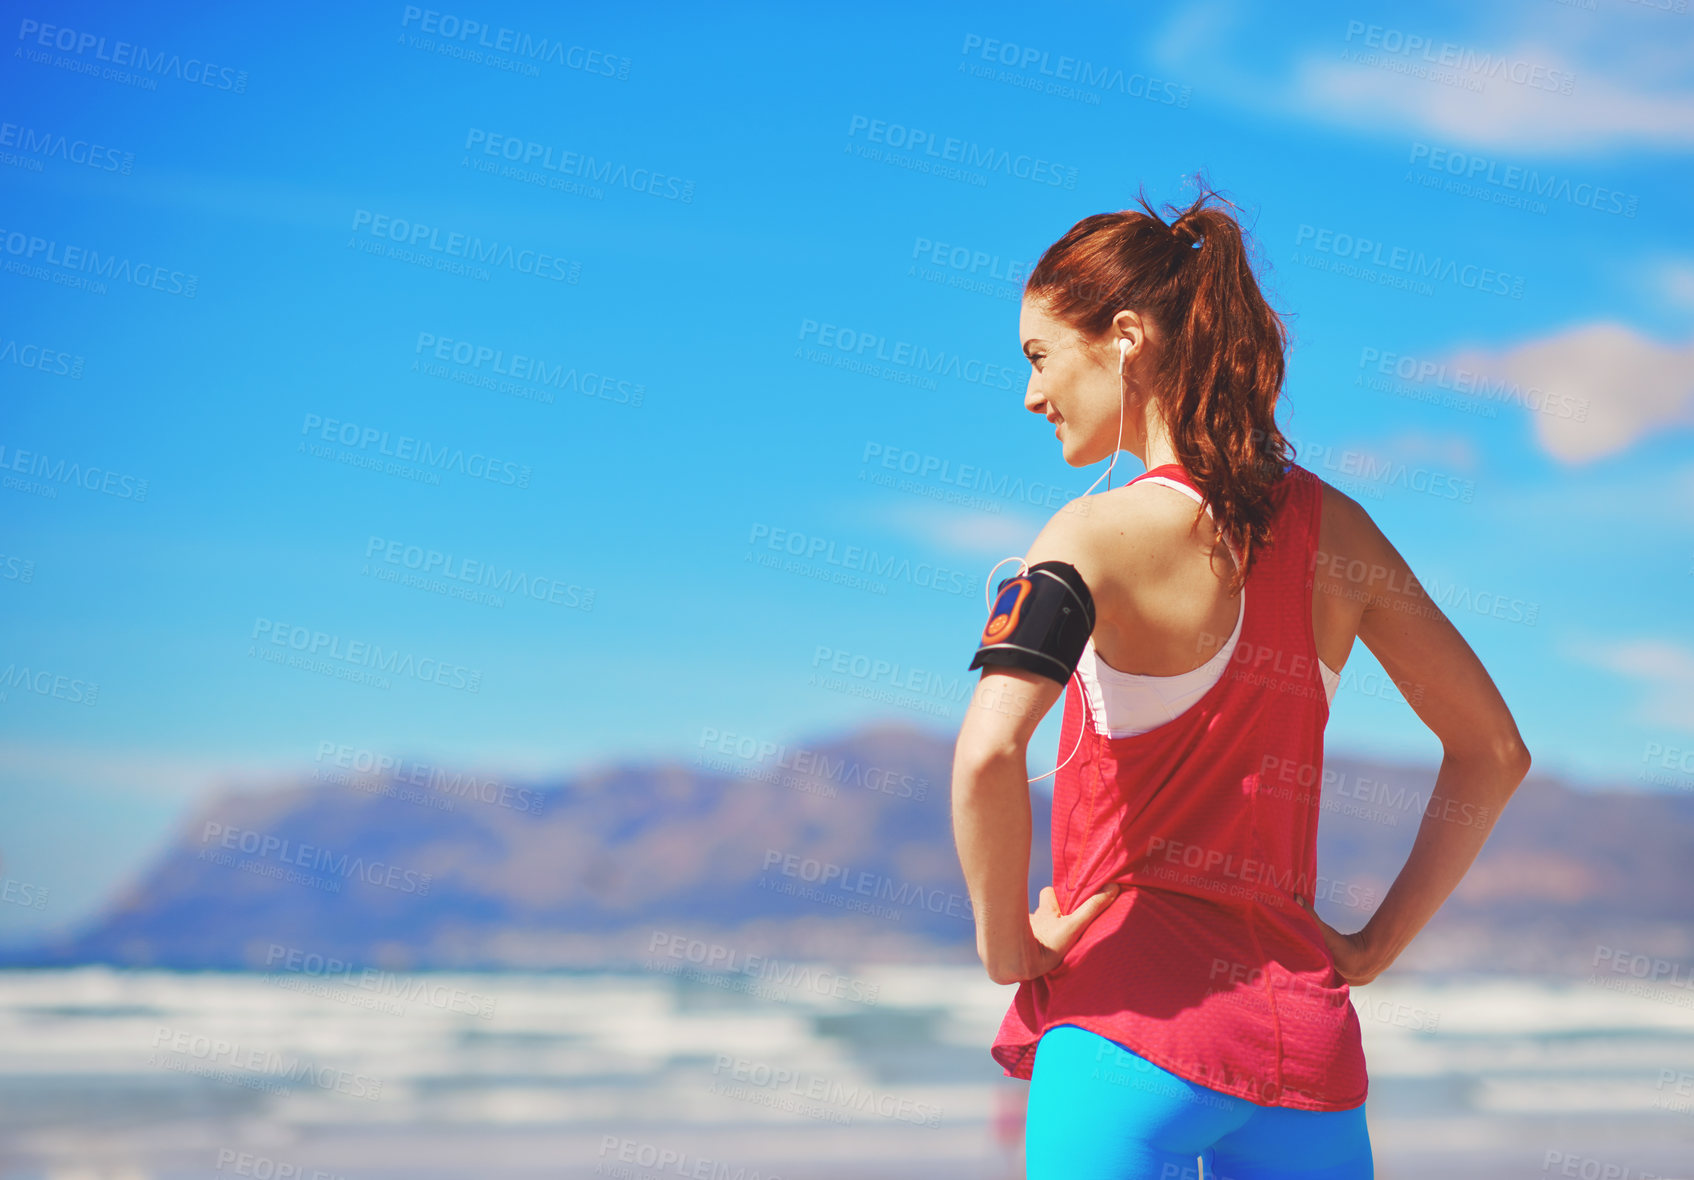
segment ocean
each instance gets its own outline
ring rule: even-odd
[[[713,974],[681,961],[682,971],[573,974],[395,974],[290,954],[267,975],[97,969],[0,971],[0,1176],[57,1180],[249,1177],[259,1180],[460,1177],[770,1180],[777,1178],[1018,1177],[1024,1082],[1004,1077],[987,1048],[1015,989],[991,984],[977,967],[867,966],[853,970],[744,962]],[[1356,991],[1372,1084],[1367,1105],[1379,1178],[1574,1177],[1601,1180],[1694,1179],[1694,988],[1601,980],[1387,977]]]

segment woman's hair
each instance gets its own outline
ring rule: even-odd
[[[1210,503],[1219,534],[1235,546],[1242,558],[1229,590],[1238,591],[1254,561],[1256,546],[1270,542],[1274,494],[1294,451],[1275,423],[1274,412],[1284,377],[1288,330],[1263,296],[1249,264],[1247,244],[1236,218],[1208,201],[1235,208],[1200,179],[1198,198],[1168,222],[1159,219],[1143,194],[1137,196],[1142,209],[1092,215],[1081,220],[1045,251],[1025,282],[1024,295],[1091,340],[1105,336],[1117,312],[1130,308],[1151,319],[1164,339],[1155,361],[1160,398],[1178,459],[1204,497],[1196,521]]]

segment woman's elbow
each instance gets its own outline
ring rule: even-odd
[[[989,776],[999,768],[1010,765],[1022,765],[1028,758],[1022,743],[978,735],[963,733],[955,745],[953,766],[955,781],[978,781]]]
[[[1511,732],[1500,736],[1493,744],[1493,755],[1504,769],[1515,776],[1514,785],[1526,777],[1532,762],[1531,754],[1514,725]]]
[[[1532,762],[1530,751],[1514,728],[1510,733],[1497,735],[1474,749],[1474,759],[1490,767],[1494,772],[1490,777],[1499,780],[1508,795],[1514,791],[1527,775]]]
[[[1004,986],[1023,982],[1025,976],[1019,969],[999,961],[993,961],[979,950],[979,958],[989,979],[995,984]]]
[[[1445,757],[1499,772],[1499,777],[1510,778],[1514,786],[1526,776],[1531,764],[1531,755],[1515,725],[1508,720],[1504,725],[1483,730],[1473,728],[1461,734],[1443,735],[1442,745]]]

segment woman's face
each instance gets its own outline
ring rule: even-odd
[[[1104,340],[1089,342],[1069,326],[1049,317],[1041,304],[1026,298],[1021,305],[1019,329],[1023,350],[1033,367],[1025,396],[1025,407],[1053,422],[1066,464],[1082,468],[1110,457],[1118,445],[1121,392],[1117,335],[1110,332]],[[1122,423],[1122,445],[1130,450],[1137,441],[1139,423],[1127,420]],[[1132,333],[1132,364],[1141,343],[1138,323]]]

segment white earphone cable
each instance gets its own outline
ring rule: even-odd
[[[1121,447],[1127,397],[1127,377],[1125,370],[1130,341],[1121,338],[1118,342],[1120,358],[1120,419],[1117,443],[1106,471],[1092,483],[1083,496],[1091,494],[1102,478],[1107,479],[1107,491],[1111,488],[1109,477]],[[1085,711],[1077,737],[1070,753],[1053,770],[1027,780],[1031,784],[1055,774],[1074,756],[1081,743],[1082,733],[1087,727],[1088,696],[1084,683],[1073,670],[1072,677],[1076,681],[1084,702]],[[1002,559],[991,568],[985,586],[985,600],[989,610],[993,609],[993,597],[990,589],[995,571],[1008,561],[1017,561],[1020,566],[1019,577],[1028,572],[1028,566],[1022,557],[1010,557]]]

